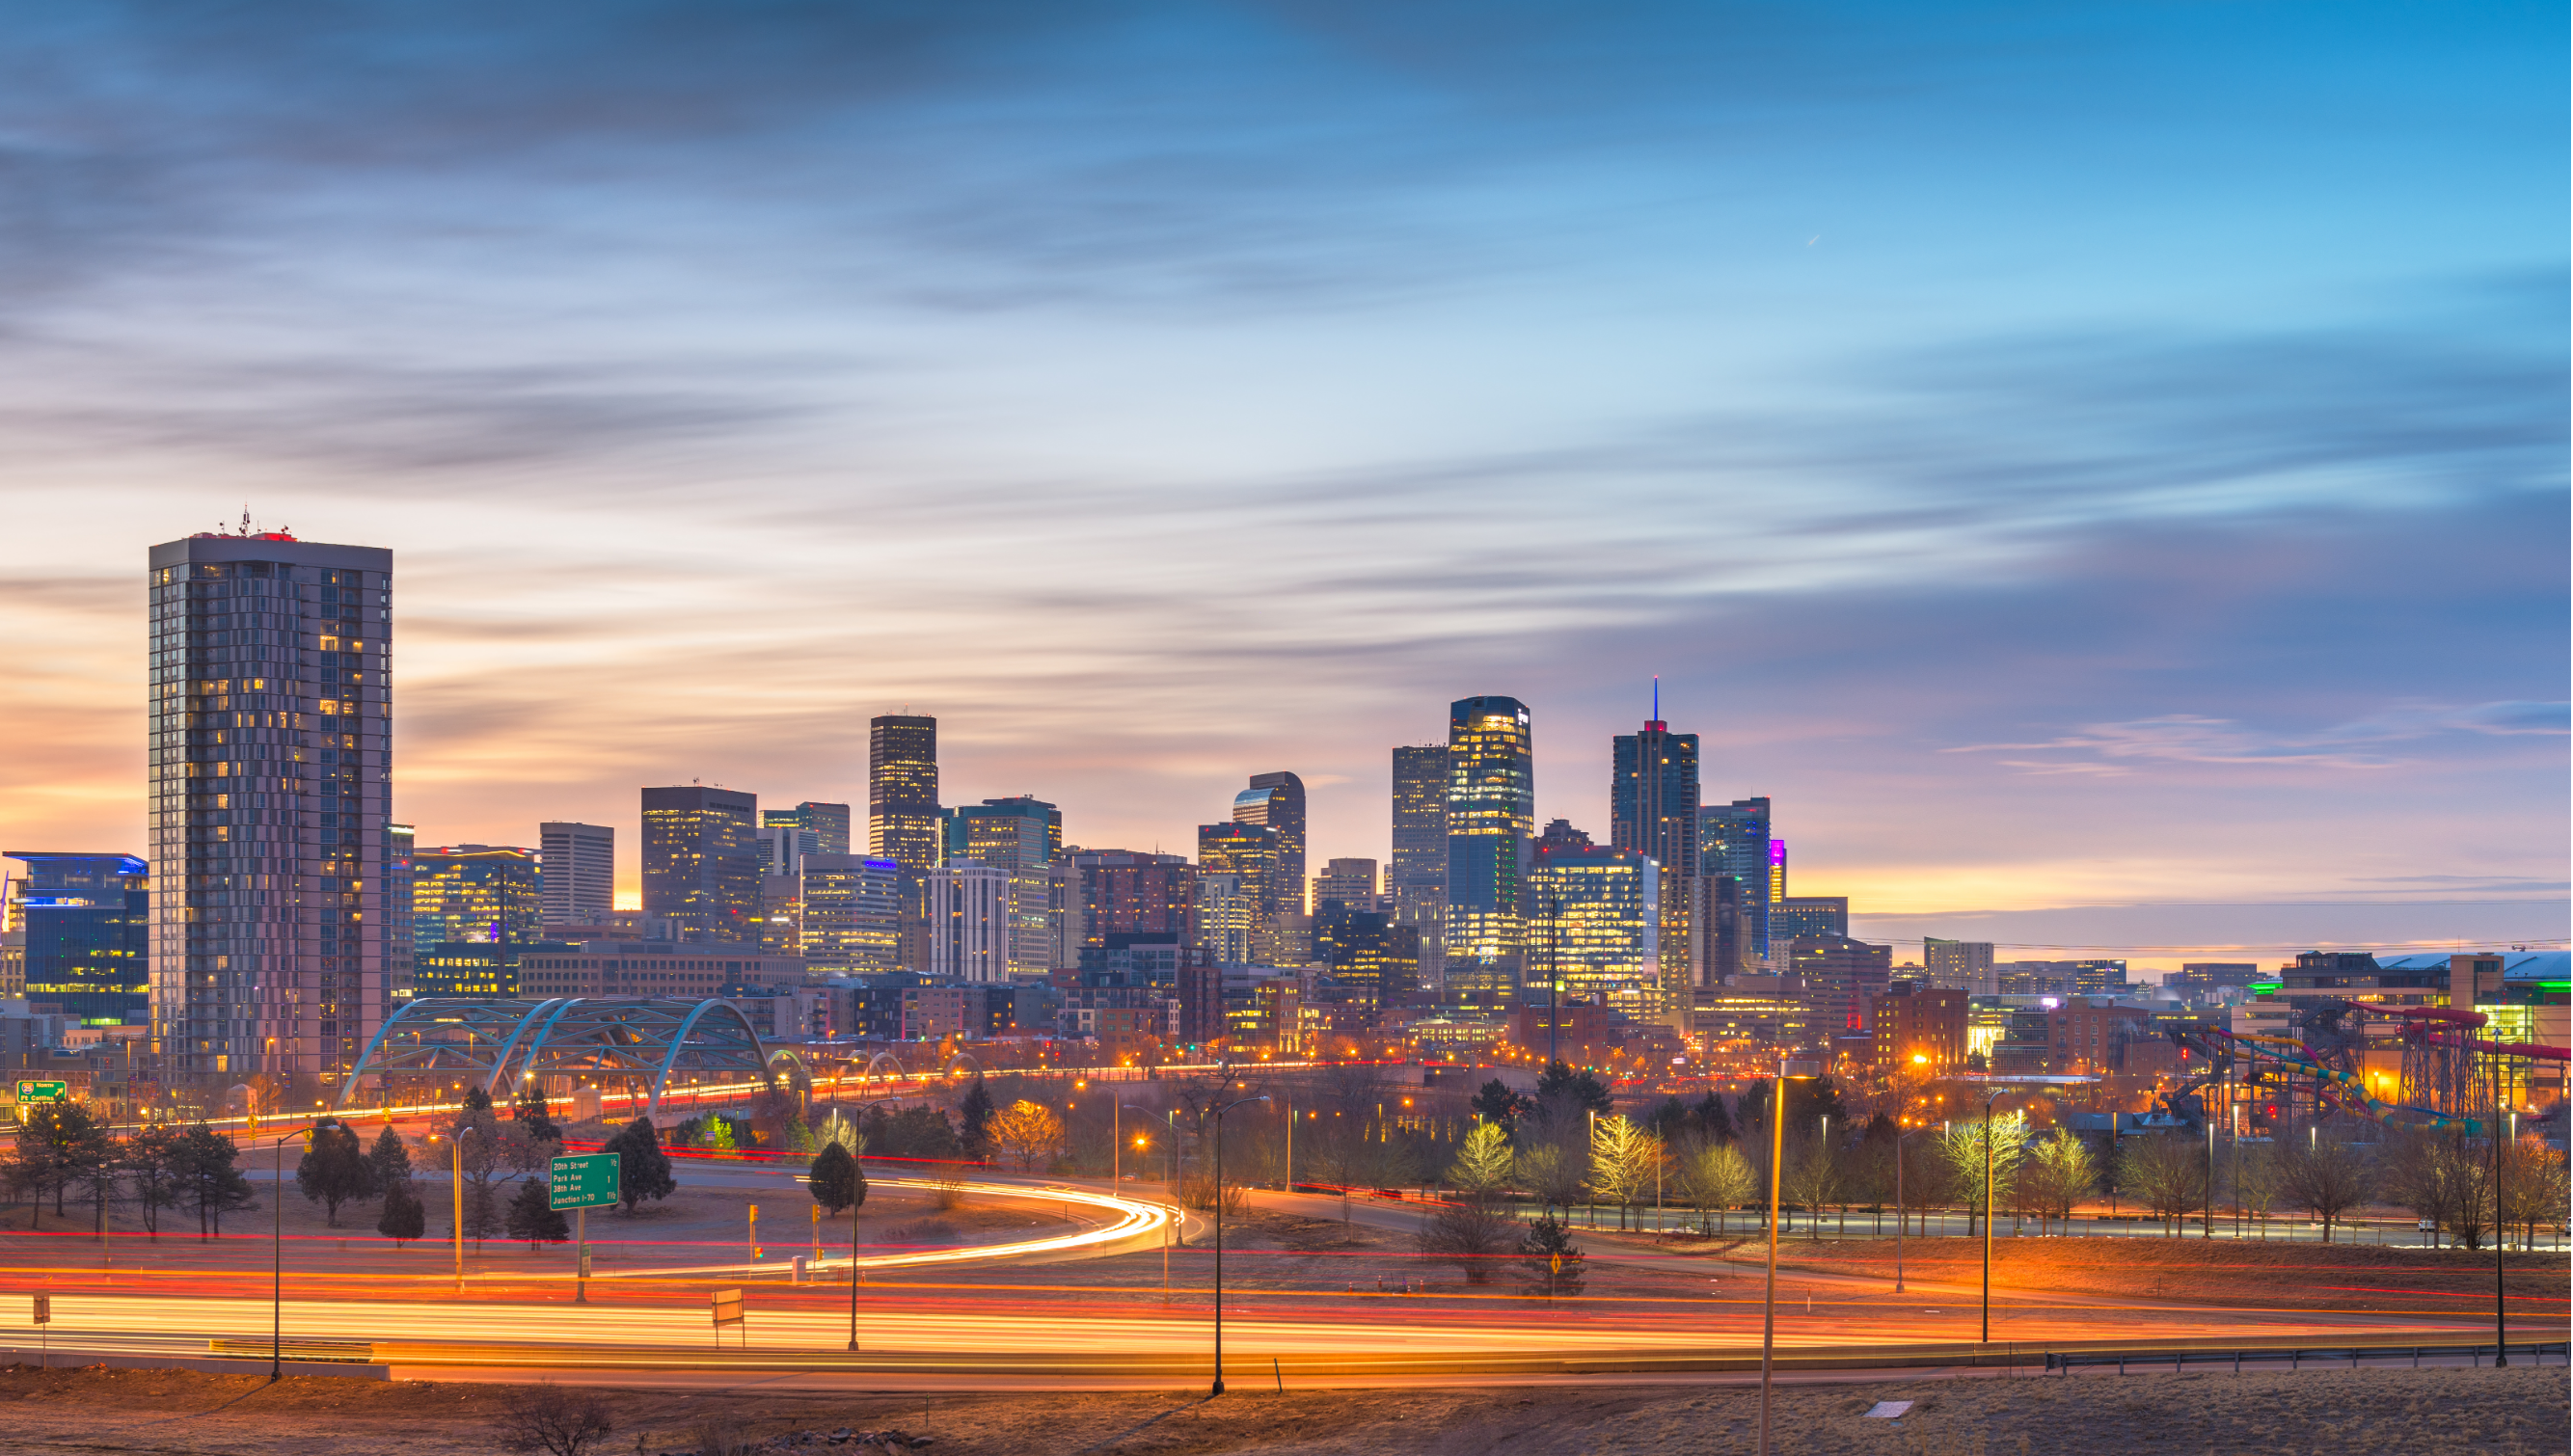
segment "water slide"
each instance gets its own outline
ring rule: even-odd
[[[2404,1106],[2383,1101],[2370,1093],[2361,1078],[2317,1062],[2301,1043],[2289,1037],[2259,1034],[2237,1034],[2218,1028],[2205,1028],[2188,1035],[2206,1039],[2200,1049],[2213,1056],[2219,1049],[2257,1062],[2266,1061],[2304,1075],[2329,1088],[2335,1100],[2381,1123],[2428,1127],[2435,1131],[2460,1130],[2469,1136],[2480,1135],[2483,1123],[2472,1117],[2454,1117],[2426,1108]]]

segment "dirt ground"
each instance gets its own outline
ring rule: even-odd
[[[1019,1394],[830,1397],[775,1393],[602,1390],[617,1426],[597,1452],[696,1452],[704,1430],[757,1441],[804,1431],[887,1430],[931,1438],[934,1456],[1445,1456],[1449,1453],[1712,1453],[1748,1450],[1757,1415],[1757,1387],[1737,1385],[1414,1391],[1240,1391],[1211,1401],[1194,1394]],[[1901,1456],[2011,1456],[2098,1451],[2277,1456],[2287,1453],[2560,1453],[2567,1447],[2567,1370],[2522,1368],[2154,1374],[1781,1385],[1774,1413],[1780,1451],[1790,1456],[1901,1452]],[[490,1423],[523,1387],[296,1378],[271,1387],[258,1377],[101,1370],[42,1372],[0,1369],[0,1453],[98,1451],[275,1456],[386,1450],[427,1456],[498,1450]],[[1889,1421],[1864,1414],[1878,1401],[1915,1401],[1909,1414]]]

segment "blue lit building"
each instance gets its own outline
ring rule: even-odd
[[[27,878],[12,888],[8,927],[24,935],[25,994],[30,1001],[61,1005],[65,1014],[91,1026],[149,1023],[150,876],[148,862],[137,856],[9,851],[5,856],[29,866]]]

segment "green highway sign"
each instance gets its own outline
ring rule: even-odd
[[[18,1080],[15,1086],[16,1100],[21,1103],[32,1102],[60,1101],[68,1099],[69,1088],[67,1082],[56,1080]]]
[[[555,1210],[610,1206],[618,1202],[620,1193],[620,1156],[612,1152],[556,1156],[549,1162],[549,1207]]]

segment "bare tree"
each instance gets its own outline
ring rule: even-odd
[[[580,1456],[600,1443],[614,1430],[608,1404],[600,1395],[589,1392],[571,1392],[549,1382],[517,1388],[493,1423],[495,1439],[503,1450],[518,1453],[544,1452],[551,1456]]]
[[[1519,1222],[1492,1210],[1477,1199],[1442,1203],[1424,1215],[1414,1243],[1428,1257],[1457,1263],[1469,1284],[1488,1283],[1496,1260],[1514,1249],[1525,1229]]]
[[[1727,1211],[1748,1202],[1756,1192],[1756,1179],[1751,1163],[1734,1143],[1708,1140],[1683,1144],[1676,1159],[1674,1182],[1680,1196],[1699,1212],[1700,1233],[1712,1235],[1722,1232]]]
[[[2202,1169],[2194,1142],[2180,1136],[2143,1135],[2125,1139],[2119,1155],[2120,1183],[2164,1223],[2166,1235],[2176,1232],[2176,1220],[2201,1206],[2204,1187]]]
[[[2285,1192],[2292,1204],[2313,1212],[2323,1225],[2323,1241],[2330,1242],[2333,1222],[2348,1209],[2367,1200],[2374,1181],[2374,1169],[2357,1149],[2343,1141],[2318,1139],[2304,1149],[2295,1148],[2291,1139],[2284,1163]]]

